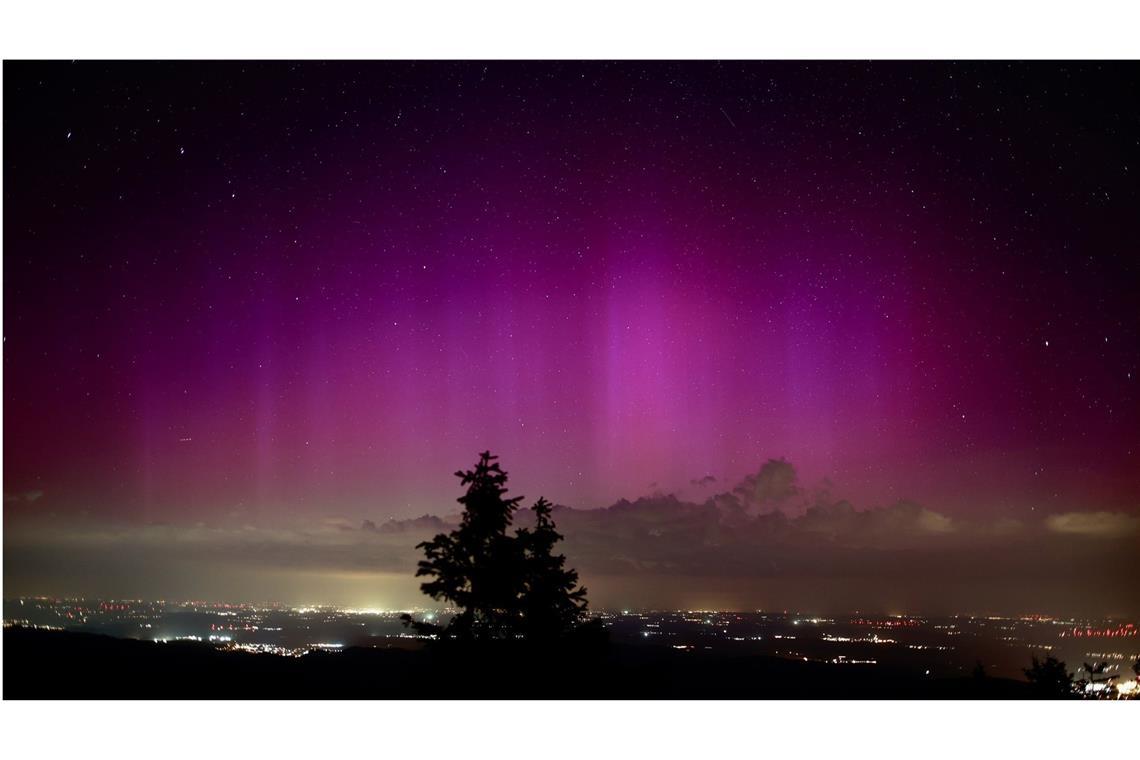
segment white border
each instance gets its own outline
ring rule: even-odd
[[[1136,58],[1140,4],[1118,0],[1087,0],[1077,3],[1054,0],[962,0],[940,3],[917,0],[820,0],[749,2],[738,0],[560,0],[422,0],[325,0],[321,2],[222,0],[162,4],[151,0],[60,1],[6,4],[0,36],[0,54],[5,58],[648,58],[880,58]]]
[[[1140,4],[1098,0],[1079,2],[963,0],[938,6],[916,0],[778,2],[619,2],[615,0],[459,2],[239,2],[224,0],[160,4],[153,1],[67,2],[7,4],[0,27],[0,55],[4,58],[511,58],[878,58],[1137,58]],[[1135,709],[1119,703],[971,703],[638,702],[425,704],[413,702],[355,703],[51,703],[5,702],[0,711],[7,757],[81,754],[92,759],[152,755],[163,759],[250,756],[262,758],[424,755],[459,752],[465,757],[515,757],[740,758],[788,753],[810,756],[959,758],[1008,752],[1017,757],[1055,757],[1082,750],[1087,729],[1127,728],[1135,722]]]
[[[81,753],[86,758],[116,760],[137,755],[172,760],[199,760],[203,757],[311,758],[386,757],[540,758],[547,760],[598,758],[731,758],[738,760],[754,757],[953,759],[988,757],[1050,758],[1085,751],[1088,731],[1119,733],[1135,722],[1135,705],[1125,702],[1015,703],[876,702],[325,702],[232,702],[4,703],[5,749],[9,757],[51,757]]]

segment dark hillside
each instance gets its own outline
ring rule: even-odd
[[[591,649],[482,645],[471,648],[410,650],[351,648],[339,653],[313,653],[297,658],[221,651],[205,644],[189,642],[156,643],[88,634],[9,627],[4,630],[4,697],[9,699],[72,698],[156,699],[323,698],[415,699],[422,698],[538,698],[691,699],[844,698],[1029,698],[1028,684],[1004,679],[923,679],[888,669],[841,666],[764,657],[678,651],[647,645],[613,645]]]

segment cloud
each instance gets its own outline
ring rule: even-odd
[[[796,470],[791,464],[782,459],[769,459],[756,474],[748,476],[733,489],[733,493],[741,498],[745,506],[777,507],[786,503],[800,492]]]
[[[358,529],[341,519],[326,519],[309,522],[298,521],[282,526],[247,525],[235,526],[163,524],[142,525],[52,521],[6,526],[5,538],[6,574],[9,566],[8,557],[31,551],[46,559],[53,556],[63,565],[74,564],[97,566],[105,564],[125,565],[141,569],[174,565],[230,568],[237,573],[245,569],[279,569],[387,572],[403,572],[415,566],[415,544],[418,540],[377,530]]]
[[[903,500],[887,507],[867,510],[858,510],[845,499],[831,504],[817,504],[809,508],[804,515],[793,522],[794,527],[805,533],[826,536],[834,541],[856,545],[953,533],[957,529],[949,517],[927,509],[916,503]]]
[[[450,523],[439,517],[425,513],[422,517],[404,520],[391,519],[382,523],[377,530],[382,533],[391,534],[404,534],[408,533],[417,534],[434,534],[448,531],[455,527],[455,523]]]
[[[30,504],[36,502],[44,496],[44,491],[36,489],[13,494],[5,494],[4,499],[5,503],[26,503]]]
[[[1070,512],[1051,516],[1044,521],[1048,529],[1056,533],[1100,537],[1125,537],[1140,533],[1140,517],[1119,513],[1098,511],[1096,512]]]
[[[554,519],[565,540],[562,551],[581,574],[596,605],[628,603],[631,596],[662,605],[698,604],[714,591],[722,604],[795,603],[795,592],[830,603],[887,604],[904,585],[919,608],[950,611],[950,589],[960,589],[955,605],[983,590],[1003,606],[998,611],[1025,611],[1030,600],[1054,600],[1053,590],[1066,587],[1075,604],[1122,606],[1134,576],[1132,558],[1140,517],[1110,512],[1074,512],[1038,520],[953,518],[910,500],[864,510],[822,488],[809,493],[799,485],[791,463],[771,459],[735,488],[697,502],[662,493],[593,510],[555,506]],[[418,542],[455,527],[456,519],[429,515],[403,520],[299,519],[279,524],[111,525],[39,515],[5,526],[5,577],[19,591],[68,593],[83,579],[120,578],[105,595],[144,594],[138,583],[174,579],[190,590],[210,577],[215,599],[235,593],[224,579],[271,578],[285,590],[289,579],[326,579],[330,590],[338,578],[351,577],[363,589],[367,578],[383,579],[394,598],[415,600],[419,581],[414,576]],[[522,508],[514,521],[519,528],[529,524],[530,511]],[[61,579],[51,588],[42,585],[49,576]]]

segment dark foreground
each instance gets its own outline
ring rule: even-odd
[[[528,649],[517,646],[410,650],[353,648],[337,653],[316,652],[297,658],[223,651],[195,642],[156,643],[90,634],[9,627],[4,629],[3,696],[9,699],[71,698],[156,699],[308,698],[435,699],[799,699],[1021,699],[1034,697],[1027,683],[995,678],[934,679],[874,666],[842,665],[621,644],[555,649]]]

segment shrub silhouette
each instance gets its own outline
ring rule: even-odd
[[[1065,663],[1049,655],[1044,661],[1040,661],[1034,655],[1031,667],[1023,671],[1039,697],[1054,699],[1067,698],[1072,697],[1073,677],[1067,670]]]
[[[444,628],[416,621],[406,614],[403,622],[424,633],[436,634],[444,639],[475,640],[515,639],[548,640],[572,633],[583,621],[586,605],[586,589],[579,587],[577,571],[565,567],[565,556],[554,554],[554,547],[562,539],[551,518],[551,504],[541,497],[534,506],[535,527],[508,533],[522,497],[505,498],[507,475],[489,451],[483,452],[474,469],[455,473],[467,490],[458,500],[465,507],[459,528],[416,545],[425,552],[415,575],[431,577],[421,585],[421,591],[436,600],[448,602],[460,610]]]

